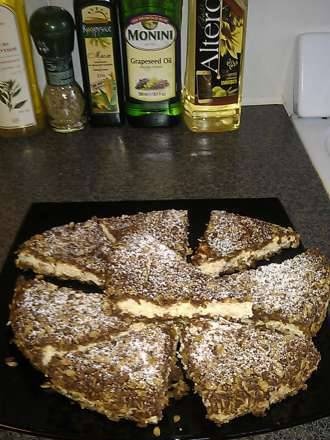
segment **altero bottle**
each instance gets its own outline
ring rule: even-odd
[[[187,49],[187,60],[183,95],[184,115],[184,120],[189,129],[196,132],[219,132],[237,129],[240,125],[244,51],[248,1],[244,0],[189,0],[189,11]]]

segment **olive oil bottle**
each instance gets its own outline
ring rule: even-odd
[[[33,62],[31,44],[24,4],[24,0],[0,0],[0,136],[9,137],[30,135],[38,132],[44,127],[45,119],[39,90]]]
[[[120,0],[123,45],[125,65],[126,115],[129,122],[134,126],[150,127],[169,126],[178,122],[182,113],[181,98],[181,82],[180,37],[182,10],[182,0]]]
[[[183,92],[184,120],[189,129],[196,132],[220,132],[238,129],[240,122],[244,52],[248,1],[244,0],[189,0],[187,59],[184,88]]]
[[[85,94],[87,98],[88,111],[91,124],[95,126],[119,125],[123,123],[124,118],[123,99],[121,56],[119,41],[119,31],[117,10],[113,0],[74,0],[74,7],[79,48]]]

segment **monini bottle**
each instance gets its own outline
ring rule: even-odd
[[[122,75],[121,56],[119,41],[119,32],[117,11],[113,0],[74,0],[74,7],[79,48],[85,94],[87,98],[87,106],[91,124],[95,126],[120,125],[124,119]]]
[[[0,136],[8,137],[29,135],[39,132],[44,126],[44,114],[33,62],[31,44],[23,0],[0,0]]]
[[[189,6],[187,58],[183,95],[184,111],[184,120],[189,129],[196,132],[217,132],[235,130],[240,126],[243,66],[247,9],[248,4],[247,0],[189,0]]]
[[[122,35],[125,65],[126,113],[127,119],[132,125],[145,127],[150,126],[169,126],[178,122],[182,113],[181,98],[180,34],[182,10],[182,0],[122,0],[120,4],[121,8],[121,15]]]

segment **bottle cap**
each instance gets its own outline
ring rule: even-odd
[[[30,19],[30,30],[39,54],[43,57],[52,58],[63,58],[69,56],[73,50],[74,44],[74,22],[72,17],[68,11],[60,7],[54,6],[46,6],[38,9],[33,13]]]

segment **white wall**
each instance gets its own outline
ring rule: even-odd
[[[244,104],[284,103],[288,112],[292,113],[292,96],[295,40],[298,34],[307,32],[324,31],[330,32],[330,0],[250,0],[249,5],[245,70],[244,83]],[[323,54],[329,57],[330,54]]]
[[[318,31],[325,31],[330,32],[330,0],[249,0],[249,6],[247,36],[244,82],[243,103],[247,105],[254,104],[284,103],[288,112],[292,113],[292,93],[294,62],[294,52],[296,36],[300,33]],[[27,8],[29,13],[38,7],[46,3],[66,7],[72,14],[72,0],[51,0],[47,2],[40,0],[26,0]],[[77,47],[75,47],[74,60],[76,77],[81,83],[81,75]],[[45,83],[40,60],[37,56],[36,60],[41,86]],[[185,30],[187,19],[187,0],[183,0],[184,4],[183,13],[183,29]],[[183,31],[183,54],[185,54],[186,33]]]

